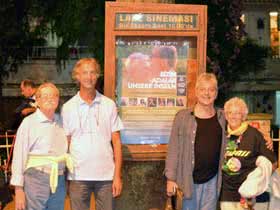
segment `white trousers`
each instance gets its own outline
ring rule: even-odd
[[[224,201],[220,202],[220,204],[221,210],[244,210],[244,209],[240,204],[240,202],[229,202]],[[268,210],[269,203],[267,202],[263,202],[265,203],[255,203],[254,208],[254,210]]]

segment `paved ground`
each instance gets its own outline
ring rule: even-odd
[[[14,202],[10,202],[4,209],[5,210],[15,210],[15,207]],[[70,210],[70,205],[68,196],[65,201],[65,210]],[[94,204],[93,206],[94,201],[93,203],[92,201],[90,210],[95,210],[94,206],[93,208]]]
[[[5,210],[15,210],[15,206],[14,202],[10,202],[4,209]],[[65,201],[65,210],[70,210],[69,200],[68,197]]]

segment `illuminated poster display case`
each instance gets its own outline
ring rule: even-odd
[[[200,5],[187,5],[140,3],[106,2],[105,54],[104,87],[105,95],[115,100],[118,106],[119,112],[125,127],[121,134],[125,159],[134,160],[155,160],[164,159],[174,116],[181,109],[194,106],[195,101],[194,92],[197,75],[205,71],[206,57],[206,43],[207,7]]]

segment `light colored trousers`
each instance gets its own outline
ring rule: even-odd
[[[207,182],[202,184],[194,184],[192,195],[192,199],[191,200],[187,199],[183,199],[183,210],[216,210],[217,202],[218,199],[217,194],[217,175]]]
[[[224,201],[220,202],[220,204],[221,210],[243,210],[245,209],[241,207],[240,202],[227,202]],[[254,208],[254,210],[268,210],[269,203],[267,202],[263,202],[265,203],[255,203]]]
[[[65,179],[64,175],[58,176],[58,185],[55,193],[51,193],[50,184],[50,175],[46,173],[40,171],[33,168],[29,168],[24,174],[24,190],[26,198],[26,203],[27,205],[26,210],[64,210],[64,202],[66,193],[65,186]]]

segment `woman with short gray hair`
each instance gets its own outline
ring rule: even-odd
[[[275,165],[276,161],[274,153],[266,147],[264,137],[257,129],[250,126],[246,120],[248,112],[248,108],[245,102],[240,98],[234,97],[226,102],[224,106],[226,119],[228,123],[227,130],[228,143],[226,150],[222,174],[222,181],[223,181],[220,199],[221,201],[221,210],[239,210],[247,208],[251,205],[253,206],[252,197],[256,203],[253,208],[256,210],[263,210],[268,209],[269,194],[265,191],[266,186],[258,186],[258,180],[251,182],[250,178],[256,173],[255,169],[260,167],[262,163],[268,172],[266,176],[270,176],[272,171],[272,164]],[[244,187],[248,182],[249,179],[252,187],[248,187],[248,185],[244,191]]]

